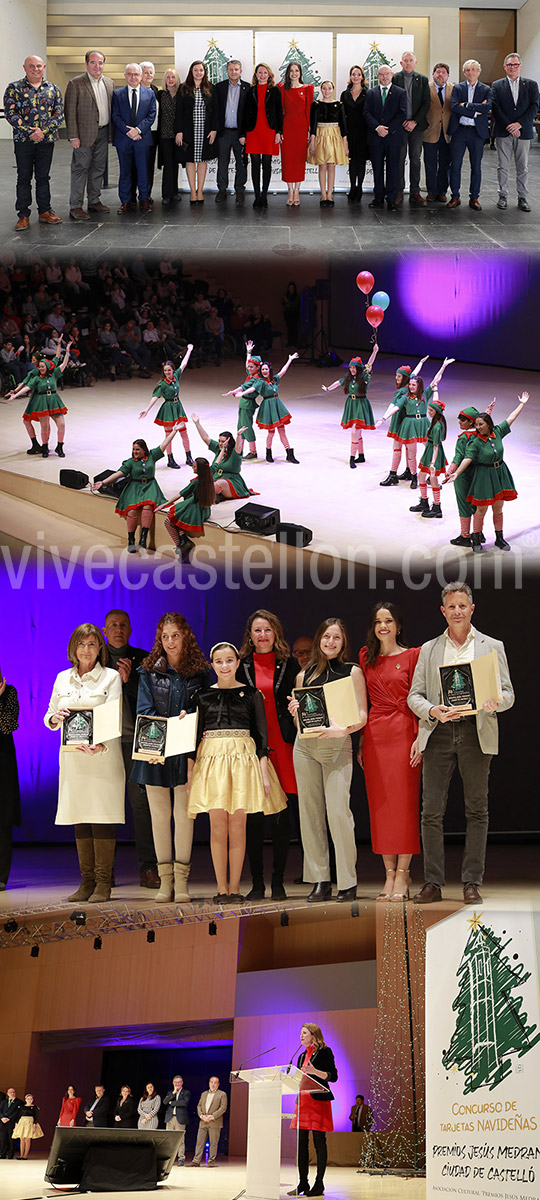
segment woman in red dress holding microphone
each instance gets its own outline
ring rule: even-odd
[[[288,206],[300,206],[299,190],[300,184],[305,178],[305,170],[309,131],[311,105],[314,97],[314,86],[303,82],[301,63],[293,61],[288,64],[283,83],[278,84],[281,94],[283,109],[283,138],[281,146],[282,180],[288,184],[288,197],[286,202]]]
[[[329,1085],[337,1081],[338,1076],[332,1050],[325,1043],[320,1027],[316,1023],[308,1022],[302,1026],[300,1040],[304,1049],[298,1060],[298,1067],[314,1079],[314,1089],[319,1083],[324,1089],[311,1091],[301,1088],[299,1092],[295,1111],[290,1127],[298,1130],[298,1163],[299,1181],[296,1188],[289,1195],[297,1196],[301,1195],[320,1196],[324,1194],[324,1177],[327,1160],[326,1133],[333,1131],[331,1102],[334,1098]],[[312,1134],[316,1153],[317,1169],[315,1181],[310,1188],[308,1179],[309,1165],[309,1130]]]
[[[366,644],[360,652],[359,658],[366,682],[370,707],[357,758],[364,771],[370,814],[372,848],[374,852],[382,855],[386,873],[386,882],[377,899],[400,902],[408,899],[409,867],[412,855],[420,852],[419,813],[419,799],[422,757],[418,749],[418,728],[416,719],[406,704],[420,648],[406,648],[403,638],[401,612],[393,602],[379,602],[372,613]]]

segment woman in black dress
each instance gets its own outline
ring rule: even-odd
[[[20,804],[20,794],[16,756],[13,733],[18,727],[19,704],[15,687],[7,683],[5,678],[0,675],[0,776],[2,780],[2,803],[0,809],[0,892],[6,889],[11,867],[12,855],[12,826],[20,824],[21,817]]]
[[[179,73],[172,67],[165,71],[163,78],[163,86],[158,93],[158,167],[162,167],[162,204],[166,206],[173,201],[180,200],[181,196],[178,190],[178,175],[179,159],[175,139],[176,98],[181,85]]]
[[[344,108],[349,152],[349,166],[350,188],[348,195],[348,203],[360,202],[362,197],[362,189],[368,156],[367,143],[367,128],[363,115],[367,87],[365,74],[361,66],[355,65],[350,68],[349,79],[347,87],[341,94],[340,98]]]
[[[114,1109],[114,1128],[136,1128],[138,1119],[137,1104],[132,1095],[131,1088],[127,1085],[123,1085],[120,1090],[120,1094]]]
[[[217,134],[214,89],[209,81],[204,63],[197,59],[190,66],[186,80],[177,93],[175,121],[175,140],[180,153],[180,161],[184,163],[190,187],[190,203],[199,205],[204,202],[203,191],[208,161],[217,157],[217,149],[214,145]]]

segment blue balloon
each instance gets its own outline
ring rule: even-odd
[[[370,303],[377,305],[385,311],[388,307],[390,303],[390,297],[386,292],[382,291],[377,291],[373,296]]]

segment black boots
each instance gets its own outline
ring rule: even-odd
[[[172,453],[168,453],[167,465],[169,468],[180,469],[179,464],[175,461]]]
[[[290,447],[286,449],[286,461],[297,464],[299,463],[299,460],[295,457],[293,448]]]
[[[398,481],[412,481],[412,474],[408,466],[407,466],[405,471],[402,474],[398,475]]]
[[[471,536],[471,542],[472,548],[474,553],[483,552],[482,544],[481,539],[481,533],[477,532],[473,532]]]
[[[502,550],[510,550],[510,545],[504,538],[502,529],[497,531],[496,530],[495,543],[496,547]]]
[[[193,467],[194,463],[193,464],[193,459],[190,451],[188,450],[185,457],[186,459],[186,465]]]
[[[417,512],[423,515],[429,512],[429,503],[427,499],[420,498],[420,499],[417,505],[410,507],[409,511],[413,512]]]
[[[351,454],[349,461],[349,465],[351,469],[356,469],[356,465],[355,456]]]
[[[393,486],[398,486],[399,480],[396,472],[391,470],[388,475],[384,480],[380,482],[380,486],[388,487]]]
[[[37,442],[37,440],[34,435],[31,440],[31,447],[25,452],[29,455],[41,455],[42,446]]]
[[[55,451],[58,457],[63,458],[65,457],[64,448],[64,442],[58,441]]]
[[[442,518],[442,512],[440,504],[434,503],[430,510],[428,505],[428,511],[423,511],[421,515],[425,518]]]
[[[311,903],[320,902],[331,899],[332,895],[332,885],[330,881],[316,883],[306,900]]]
[[[271,448],[267,447],[266,450],[266,461],[270,463],[274,462],[273,456]]]
[[[139,547],[146,548],[147,544],[147,540],[149,529],[141,526],[139,541]]]
[[[128,553],[132,554],[138,552],[135,543],[135,532],[128,532],[128,545],[127,547]]]

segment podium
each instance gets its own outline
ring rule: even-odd
[[[289,1066],[268,1066],[232,1072],[230,1078],[231,1083],[241,1080],[249,1085],[246,1178],[246,1200],[279,1200],[280,1194],[282,1096],[286,1092],[299,1096],[302,1092],[317,1093],[328,1093],[329,1089],[323,1081],[311,1077],[301,1068]]]

